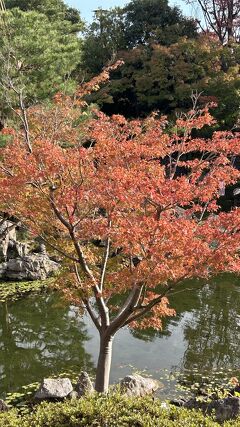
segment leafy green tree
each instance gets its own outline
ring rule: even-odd
[[[196,37],[197,32],[196,27],[196,22],[192,19],[187,18],[183,16],[179,8],[175,6],[173,7],[169,6],[168,0],[132,0],[125,8],[125,34],[127,45],[130,47],[134,47],[139,44],[160,43],[165,45],[169,45],[176,42],[179,38],[179,37],[186,36],[191,38]]]
[[[62,0],[46,0],[42,1],[36,0],[6,0],[5,2],[7,10],[8,9],[18,8],[23,11],[36,11],[45,14],[49,19],[53,21],[57,19],[58,20],[65,20],[69,21],[73,24],[81,24],[81,19],[79,11],[76,9],[68,7]]]
[[[181,36],[196,37],[197,33],[195,20],[185,18],[177,7],[170,7],[167,0],[143,0],[137,1],[133,0],[124,8],[116,8],[107,10],[99,9],[95,11],[94,21],[89,27],[86,33],[85,43],[83,47],[83,63],[87,74],[91,76],[100,72],[104,66],[110,61],[114,59],[119,51],[132,49],[139,45],[149,46],[153,43],[160,43],[164,45],[169,45],[176,42]]]
[[[75,70],[81,59],[81,42],[75,31],[72,31],[73,24],[66,20],[62,20],[50,21],[47,16],[38,12],[30,11],[24,12],[19,9],[14,9],[4,13],[0,22],[0,100],[2,107],[2,116],[9,116],[9,110],[23,109],[40,101],[46,100],[59,90],[70,90],[75,86],[75,82],[71,77],[72,72]]]
[[[96,75],[101,72],[102,68],[110,61],[115,59],[118,51],[126,48],[124,29],[124,10],[120,8],[115,8],[107,10],[99,9],[95,11],[93,23],[90,25],[85,34],[85,41],[83,47],[83,55],[82,59],[84,68],[88,76]]]
[[[240,63],[240,45],[230,47],[220,45],[218,41],[210,40],[205,36],[195,40],[183,38],[170,46],[163,46],[159,44],[155,44],[150,47],[141,46],[123,53],[124,66],[112,73],[110,82],[102,88],[98,94],[94,95],[94,100],[98,102],[105,112],[109,114],[120,113],[132,117],[144,116],[153,111],[158,110],[162,113],[175,116],[175,112],[192,108],[191,93],[196,92],[200,94],[200,102],[214,101],[219,105],[213,112],[218,121],[221,128],[232,128],[237,121],[239,115],[240,91],[239,71]]]

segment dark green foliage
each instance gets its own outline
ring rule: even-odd
[[[50,21],[46,15],[35,11],[28,11],[24,12],[19,9],[14,9],[4,14],[0,26],[0,100],[3,119],[4,115],[9,117],[12,108],[16,109],[20,107],[19,95],[21,91],[23,101],[26,107],[42,101],[50,99],[57,91],[62,90],[72,91],[75,86],[75,82],[71,77],[71,75],[81,60],[81,42],[75,31],[75,26],[70,22],[66,20],[58,20]]]
[[[66,5],[62,0],[6,0],[5,3],[7,9],[18,8],[23,11],[34,11],[45,14],[49,19],[53,21],[57,19],[58,20],[65,20],[69,21],[73,24],[81,24],[81,20],[80,15],[77,9],[71,8]]]
[[[124,8],[116,8],[107,10],[99,9],[95,11],[94,21],[87,30],[85,42],[83,48],[83,68],[90,75],[99,73],[108,62],[115,59],[118,52],[122,50],[131,49],[140,44],[145,46],[154,43],[160,43],[164,45],[169,45],[176,42],[181,36],[196,37],[197,34],[195,21],[184,17],[177,7],[170,7],[167,0],[133,0]]]
[[[168,0],[133,0],[125,7],[125,36],[127,47],[134,47],[139,44],[144,45],[154,43],[159,43],[163,45],[169,45],[176,42],[180,37],[185,36],[192,38],[196,36],[196,24],[194,20],[186,18],[183,16],[179,8],[175,6],[173,7],[169,6]]]
[[[83,45],[83,55],[82,59],[83,63],[83,68],[88,75],[89,76],[100,73],[102,69],[111,59],[114,60],[118,51],[126,48],[124,29],[125,26],[124,21],[124,10],[120,8],[116,8],[108,10],[98,9],[95,13],[93,22],[86,31],[84,44]]]
[[[14,411],[0,415],[0,427],[59,427],[123,427],[216,427],[220,425],[212,419],[204,416],[199,412],[176,408],[171,406],[166,409],[161,408],[161,403],[158,399],[154,400],[152,397],[140,398],[126,398],[117,394],[110,396],[95,396],[77,400],[67,401],[63,403],[51,404],[44,403],[38,407],[34,413],[21,417]],[[224,427],[240,426],[240,421],[235,421],[223,424]]]
[[[157,44],[147,47],[143,46],[127,51],[121,54],[126,64],[111,74],[111,81],[93,97],[107,114],[119,113],[129,117],[145,116],[157,109],[161,114],[166,114],[175,117],[175,113],[188,110],[192,107],[191,95],[194,91],[201,94],[199,101],[202,104],[213,101],[219,105],[213,112],[218,121],[221,128],[230,128],[236,123],[239,112],[239,93],[240,81],[238,76],[240,63],[239,59],[240,49],[239,45],[232,46],[231,48],[222,46],[217,42],[202,38],[196,40],[184,38],[168,47]]]

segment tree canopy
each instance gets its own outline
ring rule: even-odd
[[[231,132],[215,132],[211,139],[193,138],[192,131],[213,123],[207,107],[198,111],[194,109],[178,118],[174,127],[168,131],[166,117],[158,118],[153,115],[144,120],[127,121],[124,117],[117,115],[110,117],[96,111],[95,117],[83,126],[77,124],[76,118],[85,114],[86,103],[82,98],[109,76],[106,70],[101,76],[79,89],[74,98],[59,94],[55,98],[55,107],[34,107],[29,110],[31,150],[24,133],[7,128],[1,132],[11,138],[1,153],[0,183],[1,187],[0,204],[3,211],[16,216],[25,224],[33,235],[40,236],[63,260],[62,281],[60,276],[56,282],[67,298],[87,311],[100,334],[100,351],[97,369],[96,390],[104,393],[108,389],[112,342],[117,331],[124,326],[161,328],[162,317],[174,315],[174,310],[170,308],[166,297],[168,292],[185,278],[206,277],[222,271],[239,271],[239,207],[223,213],[217,203],[222,187],[238,182],[240,174],[231,159],[240,154],[240,136]],[[121,296],[119,305],[111,303],[116,295]],[[63,147],[62,141],[70,143]]]
[[[207,36],[202,36],[197,39],[190,39],[182,38],[176,43],[169,46],[164,46],[160,44],[155,44],[150,47],[140,46],[134,49],[120,52],[125,65],[111,74],[111,79],[93,98],[107,114],[120,113],[128,117],[145,116],[153,111],[159,111],[174,118],[176,113],[191,108],[191,94],[196,91],[201,95],[198,101],[203,102],[213,101],[219,105],[213,111],[214,116],[218,119],[218,126],[227,129],[232,128],[237,122],[239,115],[239,86],[240,48],[238,44],[232,45],[231,50],[226,46],[220,45],[218,41]]]
[[[196,37],[197,33],[195,20],[184,17],[178,8],[169,6],[168,0],[143,0],[137,1],[133,0],[123,8],[115,8],[107,10],[99,9],[95,11],[94,21],[87,29],[85,41],[83,48],[83,68],[91,75],[99,73],[104,65],[115,58],[119,51],[132,49],[139,45],[149,46],[153,43],[160,43],[163,45],[169,45],[176,42],[179,38],[184,36],[192,38]]]
[[[240,13],[240,5],[239,0],[188,0],[188,3],[195,3],[200,9],[204,18],[203,22],[199,21],[200,25],[203,30],[216,35],[222,44],[230,44],[233,42],[239,42],[240,32],[239,33]]]
[[[144,45],[154,43],[159,43],[163,45],[169,45],[176,42],[179,37],[186,36],[193,39],[196,35],[196,22],[192,19],[184,17],[178,7],[172,7],[168,4],[168,0],[131,0],[124,9],[125,15],[125,31],[126,45],[129,47],[134,47],[140,44]]]
[[[28,11],[34,11],[45,14],[51,21],[58,20],[62,21],[65,20],[69,21],[73,24],[78,24],[82,25],[80,14],[78,10],[67,6],[62,0],[46,0],[42,1],[36,0],[5,0],[6,9],[20,8],[19,9],[25,12]]]
[[[47,16],[36,11],[28,11],[24,12],[19,9],[14,9],[4,13],[0,22],[0,55],[1,59],[0,68],[0,95],[2,107],[2,115],[9,115],[9,110],[20,108],[20,93],[25,106],[32,105],[42,100],[50,99],[53,94],[60,90],[68,90],[73,88],[75,83],[71,76],[72,72],[75,70],[81,59],[81,42],[74,31],[72,31],[73,24],[66,20],[50,21]]]

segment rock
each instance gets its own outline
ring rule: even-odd
[[[155,379],[142,377],[141,375],[135,374],[133,375],[129,375],[124,378],[120,383],[120,388],[123,393],[129,396],[142,396],[153,393],[154,392],[160,387],[160,383],[156,380]]]
[[[0,399],[0,412],[5,412],[9,410],[8,406],[7,405],[4,401]]]
[[[69,378],[59,378],[57,379],[44,379],[38,390],[34,396],[36,400],[61,400],[68,397],[73,391],[72,383],[71,382]]]
[[[213,410],[217,421],[221,423],[228,420],[235,418],[240,414],[240,399],[237,397],[228,397],[223,399],[219,399],[210,403],[207,409],[207,413],[211,413]]]
[[[174,406],[179,406],[184,407],[187,409],[192,409],[201,410],[205,414],[211,414],[215,417],[217,421],[221,423],[228,420],[235,418],[240,414],[240,398],[232,396],[234,397],[228,397],[221,399],[212,400],[209,404],[207,400],[201,400],[194,398],[192,398],[186,402],[178,400],[173,400],[169,403],[176,405]]]
[[[59,268],[59,264],[49,258],[47,254],[40,253],[38,254],[33,253],[26,256],[20,257],[14,259],[10,259],[4,263],[0,263],[0,278],[10,280],[44,280],[52,274]]]
[[[94,388],[91,380],[87,372],[82,371],[80,374],[76,387],[76,389],[78,396],[79,397],[91,394],[94,392]]]
[[[171,404],[178,407],[183,407],[186,402],[184,399],[172,399],[171,401],[170,399],[170,404]]]
[[[7,280],[43,280],[47,278],[59,268],[59,263],[49,257],[45,246],[41,241],[38,250],[30,252],[32,242],[18,242],[17,237],[16,229],[20,225],[4,219],[0,218],[0,279]]]
[[[10,242],[10,240],[16,241],[16,224],[12,223],[11,221],[5,220],[1,219],[3,220],[0,220],[0,260],[4,262],[7,258],[7,254]]]

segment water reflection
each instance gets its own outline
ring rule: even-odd
[[[3,303],[0,307],[0,393],[18,389],[22,385],[40,380],[45,376],[73,369],[78,371],[83,368],[89,371],[93,371],[93,364],[91,360],[91,356],[84,351],[84,344],[88,338],[86,327],[74,308],[61,305],[59,297],[55,294],[48,295],[44,294],[18,301],[9,305]]]
[[[131,331],[126,328],[117,333],[114,343],[111,382],[115,382],[133,369],[144,370],[159,379],[162,369],[185,371],[194,369],[206,374],[215,369],[240,369],[238,359],[238,348],[240,336],[240,280],[234,275],[225,275],[207,284],[200,281],[184,283],[170,296],[170,302],[177,312],[177,316],[164,322],[163,332],[149,331]],[[16,390],[22,385],[42,379],[42,377],[72,369],[79,371],[84,368],[92,372],[97,361],[99,341],[98,334],[89,319],[81,319],[74,307],[61,305],[59,296],[55,293],[32,296],[8,305],[0,305],[0,398],[5,391]]]
[[[187,348],[184,356],[183,363],[184,368],[191,369],[197,365],[199,370],[206,370],[230,368],[239,369],[239,363],[240,322],[240,294],[239,279],[229,276],[225,276],[213,283],[205,286],[199,291],[198,296],[199,304],[197,308],[193,307],[191,318],[186,321],[184,328],[184,338],[187,343]]]

